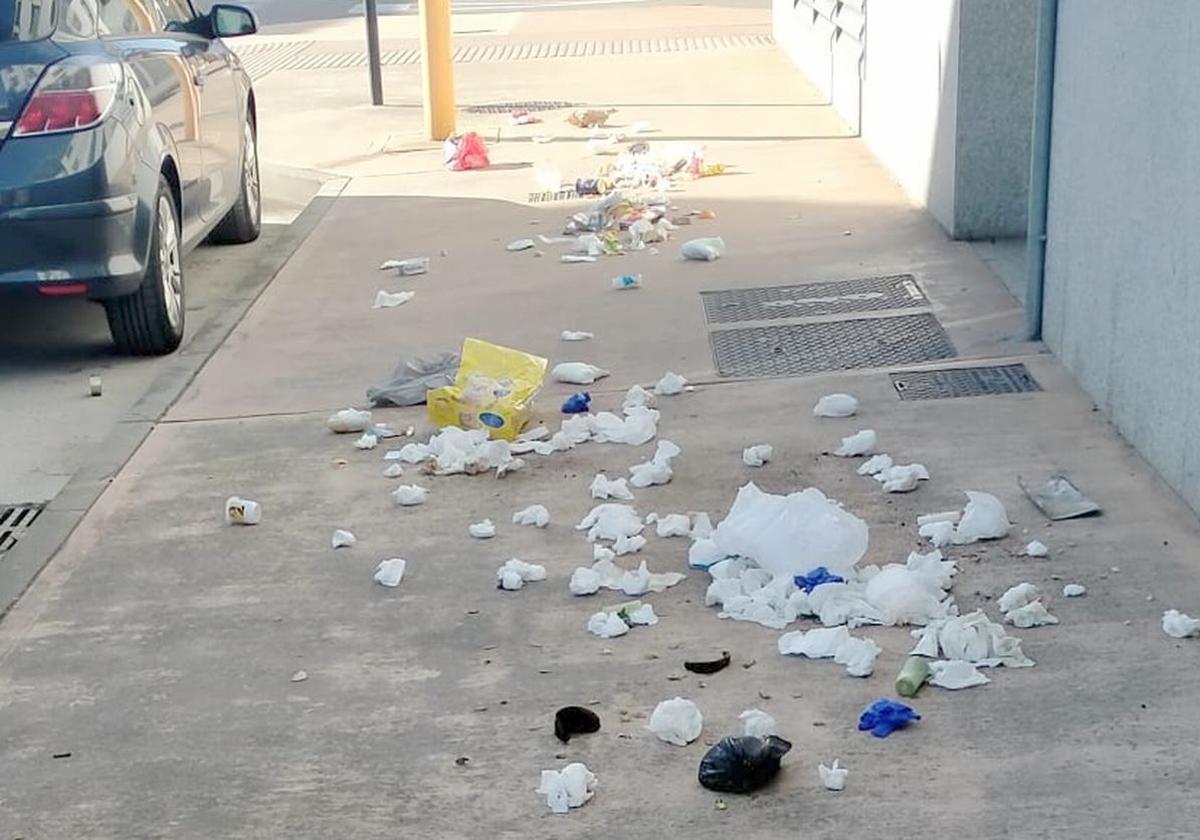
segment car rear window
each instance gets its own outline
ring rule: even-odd
[[[57,0],[0,0],[0,42],[20,42],[41,40],[53,34],[56,27]]]

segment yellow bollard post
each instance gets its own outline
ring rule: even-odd
[[[450,0],[419,0],[421,31],[423,98],[425,128],[430,140],[443,140],[455,134],[455,105],[451,33]]]

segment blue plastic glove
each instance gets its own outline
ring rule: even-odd
[[[584,413],[589,410],[590,402],[590,393],[586,392],[574,394],[567,398],[562,405],[561,412],[567,414],[573,414]]]
[[[883,698],[876,701],[866,708],[860,718],[858,725],[860,731],[870,731],[876,737],[882,738],[886,737],[894,731],[903,728],[915,720],[920,720],[921,716],[911,708],[901,703],[887,698]]]
[[[811,593],[817,586],[828,583],[834,583],[845,582],[844,578],[831,573],[823,566],[818,566],[805,575],[797,575],[794,579],[795,584],[807,593]]]

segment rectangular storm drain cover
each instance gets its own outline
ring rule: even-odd
[[[15,546],[20,538],[39,516],[42,510],[42,506],[33,504],[9,505],[0,504],[0,556]]]
[[[989,395],[1037,392],[1042,390],[1039,384],[1031,375],[1023,364],[894,373],[890,375],[892,382],[902,400],[936,399]]]
[[[793,376],[831,371],[893,366],[955,357],[956,350],[938,321],[930,313],[892,317],[718,330],[710,333],[715,364],[720,375],[728,377]]]
[[[578,107],[576,103],[558,100],[532,100],[528,101],[511,101],[490,103],[468,106],[463,109],[466,113],[475,114],[494,114],[509,113],[515,110],[522,110],[532,112],[537,112]]]
[[[712,324],[828,315],[846,313],[924,307],[929,302],[910,273],[888,276],[782,286],[702,292],[707,321]]]
[[[565,190],[528,193],[528,203],[544,203],[573,200],[581,197],[575,189],[565,189]]]

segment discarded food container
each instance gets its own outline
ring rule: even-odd
[[[225,520],[227,524],[253,525],[260,524],[262,512],[261,506],[258,502],[236,496],[230,496],[225,503]]]
[[[563,403],[561,409],[562,413],[567,414],[576,414],[585,413],[589,410],[591,398],[589,392],[583,392],[574,394],[567,398]]]
[[[905,697],[914,697],[929,678],[931,673],[926,658],[919,656],[909,656],[906,660],[896,679],[895,686],[897,693]]]
[[[427,414],[438,427],[455,426],[465,429],[485,429],[492,438],[514,440],[529,419],[531,401],[542,386],[547,364],[546,359],[469,337],[463,343],[459,368],[453,385],[430,390],[427,395]]]
[[[642,275],[627,275],[616,276],[612,280],[613,289],[620,290],[642,288]]]

